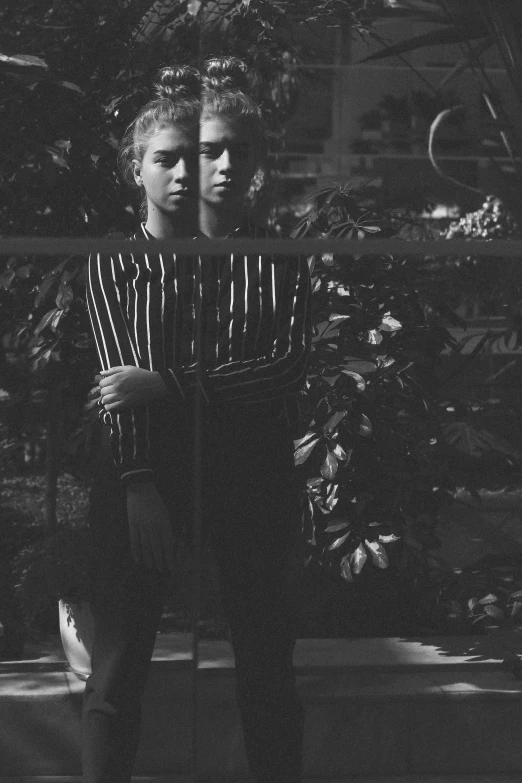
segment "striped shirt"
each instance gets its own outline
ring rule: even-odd
[[[99,357],[103,370],[120,365],[132,365],[160,373],[166,384],[169,398],[177,411],[193,397],[197,382],[201,383],[205,400],[211,405],[220,403],[255,404],[294,397],[303,388],[309,355],[311,336],[310,278],[308,264],[304,258],[260,255],[182,256],[152,253],[134,254],[130,251],[116,256],[91,255],[88,266],[87,301]],[[150,417],[156,414],[153,406],[137,406],[130,409],[105,413],[104,420],[111,425],[113,452],[122,479],[127,481],[142,479],[153,472],[150,462]],[[248,224],[237,233],[243,236],[268,236],[266,230]],[[151,237],[143,226],[131,240]],[[201,325],[199,341],[195,330],[198,320]],[[198,369],[198,352],[202,360]]]

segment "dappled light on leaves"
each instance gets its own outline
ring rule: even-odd
[[[439,545],[431,530],[438,509],[450,499],[453,483],[441,460],[440,411],[434,394],[436,363],[443,350],[455,342],[444,326],[442,312],[450,309],[429,259],[424,265],[404,258],[318,254],[311,269],[314,294],[314,331],[311,366],[308,378],[308,413],[306,434],[295,443],[297,469],[308,474],[306,511],[302,525],[311,558],[352,584],[367,569],[383,570],[390,567],[420,576],[439,569],[438,561],[431,554],[431,547]],[[295,237],[354,236],[371,249],[371,236],[397,236],[405,227],[398,219],[378,210],[371,188],[348,185],[328,188],[317,193],[309,211],[296,226]],[[331,485],[336,489],[333,504]]]
[[[358,574],[362,569],[367,559],[367,553],[363,545],[360,543],[356,550],[351,554],[350,559],[352,570],[354,574]]]
[[[388,557],[384,548],[379,542],[375,541],[370,541],[366,540],[365,542],[366,546],[370,552],[370,554],[375,565],[379,568],[386,568],[388,565]]]

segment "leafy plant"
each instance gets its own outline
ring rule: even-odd
[[[439,511],[455,501],[457,486],[465,486],[472,494],[482,487],[498,487],[518,477],[521,463],[520,451],[480,423],[481,405],[443,398],[446,372],[440,370],[440,355],[445,348],[458,348],[445,323],[463,324],[453,312],[446,292],[453,290],[440,262],[371,255],[371,236],[415,236],[413,228],[393,213],[380,211],[372,187],[358,190],[351,184],[324,189],[315,196],[309,212],[297,224],[293,236],[358,238],[367,254],[350,257],[326,254],[311,260],[315,302],[313,350],[308,385],[309,411],[306,430],[295,442],[295,462],[308,481],[303,521],[309,563],[358,586],[364,572],[388,569],[395,573],[397,585],[408,584],[410,592],[422,596],[427,627],[445,627],[438,614],[444,612],[455,630],[455,606],[461,605],[459,577],[437,553],[440,542],[436,533]],[[486,594],[478,569],[467,574],[466,588],[477,601]],[[506,639],[501,644],[510,667],[518,666]],[[459,633],[470,632],[466,610],[461,609]],[[513,583],[514,566],[504,566],[503,575]]]
[[[396,44],[388,45],[380,39],[383,49],[367,58],[373,60],[404,55],[424,47],[448,44],[460,44],[463,50],[463,56],[443,78],[435,91],[440,91],[457,75],[468,68],[476,77],[484,100],[505,151],[511,162],[519,181],[521,173],[520,161],[522,154],[522,51],[521,41],[522,25],[522,9],[518,3],[498,3],[491,0],[387,0],[388,16],[399,18],[408,18],[436,25],[432,30]],[[495,48],[508,80],[508,90],[502,95],[489,76],[480,59],[484,53]],[[502,196],[509,206],[518,221],[522,222],[522,203],[516,182],[504,176]],[[379,38],[377,31],[373,30],[373,36]]]
[[[262,73],[254,89],[267,107],[272,131],[295,109],[296,79],[292,44],[275,32],[284,22],[287,33],[292,24],[284,14],[290,7],[297,13],[297,3],[275,4],[235,1],[149,4],[141,0],[95,0],[87,9],[69,0],[47,7],[32,0],[6,1],[0,10],[0,107],[3,119],[0,131],[0,184],[5,196],[0,205],[0,233],[53,236],[86,235],[100,236],[116,230],[128,235],[138,222],[138,210],[132,194],[121,184],[116,167],[116,150],[124,128],[149,96],[148,89],[158,68],[168,62],[199,63],[202,57],[234,50]],[[9,448],[28,422],[38,421],[38,428],[45,433],[46,467],[48,476],[47,517],[49,530],[56,528],[56,481],[62,462],[62,444],[73,429],[82,428],[81,409],[96,367],[83,296],[85,258],[12,258],[0,263],[0,365],[2,369],[2,389],[9,394],[9,404],[1,405],[8,436],[4,445]]]
[[[506,556],[500,557],[490,555],[468,567],[449,581],[442,593],[441,600],[447,607],[449,619],[455,624],[460,624],[468,627],[472,630],[483,630],[491,634],[496,644],[504,666],[517,679],[522,679],[522,662],[513,643],[522,634],[522,571],[520,561],[516,556]]]
[[[21,509],[7,502],[2,498],[0,509],[0,530],[2,538],[2,546],[0,556],[0,618],[3,628],[3,637],[0,641],[0,659],[22,656],[26,629],[22,618],[21,603],[17,594],[12,566],[13,561],[22,548],[32,545],[40,536],[40,532],[32,517]]]
[[[430,550],[438,545],[433,533],[438,509],[447,501],[451,482],[445,472],[436,391],[435,363],[442,350],[455,342],[443,324],[441,312],[445,305],[436,276],[420,263],[405,259],[371,255],[371,235],[394,236],[402,229],[398,221],[379,213],[372,206],[371,189],[357,193],[350,184],[321,190],[315,197],[310,211],[297,225],[293,236],[360,238],[367,254],[350,258],[323,254],[312,269],[315,298],[313,351],[307,392],[311,407],[307,432],[296,441],[295,464],[306,466],[308,481],[304,528],[312,559],[340,572],[349,583],[368,564],[377,569],[387,568],[391,559],[398,569],[412,568],[418,579],[437,563]]]
[[[96,362],[84,299],[84,259],[70,258],[56,264],[56,260],[24,260],[11,258],[0,281],[5,306],[0,321],[2,336],[1,354],[6,372],[2,378],[2,386],[9,395],[2,410],[7,436],[3,444],[4,450],[18,439],[44,433],[47,488],[45,501],[47,528],[52,531],[56,525],[56,488],[58,475],[62,465],[62,446],[78,426],[82,426],[82,413],[85,397],[94,377]]]
[[[522,453],[512,443],[497,433],[499,419],[505,419],[509,427],[510,418],[504,406],[495,405],[491,403],[451,399],[441,401],[439,408],[445,462],[456,484],[477,496],[478,492],[485,489],[500,490],[517,483],[522,462]]]
[[[448,258],[444,260],[445,270],[454,301],[465,297],[480,304],[486,312],[490,303],[496,315],[503,312],[515,319],[510,326],[516,328],[516,321],[522,298],[522,276],[519,264],[516,259],[499,258],[478,258],[471,256],[456,258]],[[444,234],[444,239],[478,239],[482,240],[520,238],[520,230],[512,214],[501,200],[494,196],[488,196],[479,209],[466,214],[457,221],[452,222]]]
[[[16,594],[22,608],[24,618],[29,625],[44,613],[50,610],[54,611],[59,598],[68,603],[81,603],[90,599],[90,563],[91,540],[87,526],[68,527],[61,524],[54,532],[23,548],[13,562],[12,568],[16,583]]]

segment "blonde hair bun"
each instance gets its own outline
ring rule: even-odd
[[[173,101],[192,98],[199,95],[201,82],[199,72],[196,68],[189,66],[169,66],[160,70],[156,78],[154,85],[154,93],[157,98]]]
[[[248,68],[245,62],[235,57],[221,57],[209,59],[205,63],[203,76],[205,87],[210,90],[223,91],[238,90],[245,91],[249,91]]]

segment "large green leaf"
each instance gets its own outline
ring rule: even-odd
[[[304,463],[311,453],[318,442],[320,438],[316,437],[310,441],[296,450],[294,458],[296,466]]]
[[[429,31],[393,45],[385,45],[376,31],[373,36],[384,46],[381,50],[365,59],[377,60],[393,56],[401,56],[425,47],[449,44],[463,44],[464,56],[447,75],[441,84],[439,90],[465,68],[470,68],[476,75],[483,93],[485,84],[490,93],[495,93],[488,105],[506,150],[512,160],[519,178],[522,152],[522,3],[518,0],[472,0],[387,0],[388,16],[396,16],[437,25]],[[480,55],[493,45],[497,48],[512,90],[505,94],[497,93],[485,68],[480,61]],[[505,178],[503,190],[518,221],[522,219],[519,194],[514,192],[510,181]]]
[[[487,30],[480,24],[475,24],[468,27],[456,27],[448,25],[440,29],[433,30],[399,43],[388,46],[364,59],[362,62],[383,59],[412,52],[424,47],[459,43],[463,43],[471,39],[482,38],[486,37],[488,34]]]
[[[39,57],[31,55],[22,55],[22,54],[10,56],[0,53],[0,62],[10,66],[38,68],[47,69],[48,67],[47,63]]]
[[[463,71],[477,63],[480,56],[493,46],[493,39],[486,37],[473,46],[469,46],[467,55],[459,60],[455,65],[444,77],[438,85],[437,88],[440,93],[453,79]]]
[[[461,421],[457,422],[446,423],[442,425],[442,430],[446,441],[456,448],[472,457],[479,458],[488,452],[497,452],[516,459],[520,458],[520,453],[506,441],[492,434],[485,430],[478,430],[466,422]]]
[[[410,18],[413,16],[418,19],[425,21],[433,21],[446,22],[450,19],[455,20],[465,20],[476,16],[476,4],[475,0],[386,0],[387,6],[396,11],[402,11],[407,12]]]
[[[522,23],[522,15],[520,11],[516,12],[516,7],[519,3],[493,3],[489,0],[477,0],[477,4],[484,23],[496,44],[505,66],[506,72],[511,82],[512,87],[522,107],[522,49],[520,36]]]

